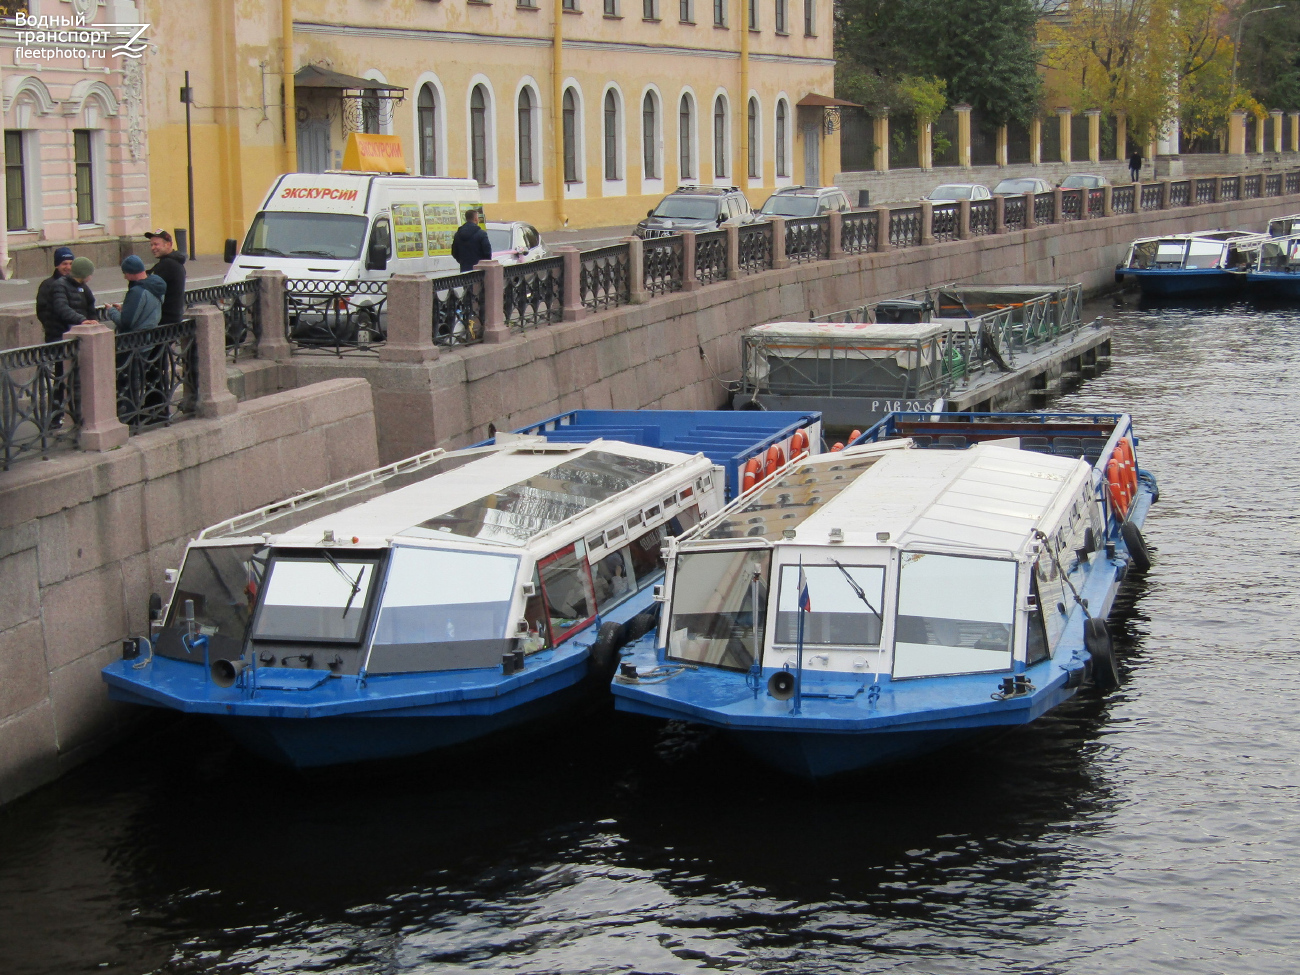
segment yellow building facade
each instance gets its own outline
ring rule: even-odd
[[[400,136],[410,172],[479,179],[489,220],[525,220],[541,228],[629,225],[682,181],[740,186],[756,207],[779,185],[831,183],[838,169],[839,149],[834,110],[814,104],[833,94],[831,0],[284,0],[290,7],[237,0],[149,0],[154,50],[147,74],[152,222],[172,228],[187,224],[184,105],[176,97],[186,70],[190,71],[197,251],[216,254],[227,236],[240,238],[274,178],[289,168],[314,172],[339,167],[348,131],[378,131]],[[295,81],[288,109],[293,129],[286,141],[285,74]],[[284,45],[286,16],[292,20],[292,45]]]

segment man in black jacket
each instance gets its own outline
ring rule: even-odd
[[[88,282],[95,270],[94,265],[88,258],[80,257],[71,262],[70,272],[53,283],[50,295],[52,314],[62,325],[65,330],[79,324],[98,324],[95,314],[95,299]]]
[[[60,341],[68,326],[55,316],[52,305],[53,284],[70,272],[74,256],[70,248],[63,246],[54,251],[53,258],[55,267],[52,275],[41,282],[36,295],[36,315],[43,328],[45,342],[53,342]]]
[[[487,232],[479,225],[480,211],[468,210],[465,215],[465,223],[458,228],[453,238],[451,249],[451,255],[459,264],[462,273],[470,271],[482,260],[492,260],[492,247]]]
[[[162,304],[161,324],[171,324],[183,320],[185,311],[186,255],[175,250],[171,234],[163,228],[144,234],[149,240],[152,253],[158,260],[149,273],[160,277],[168,286]]]

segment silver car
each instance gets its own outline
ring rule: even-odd
[[[1072,174],[1063,179],[1059,186],[1064,189],[1095,189],[1104,187],[1111,184],[1107,177],[1095,174]]]
[[[513,264],[534,261],[549,256],[549,249],[534,226],[521,221],[503,222],[488,221],[485,226],[493,251],[493,260],[503,264]]]
[[[953,184],[943,184],[937,187],[921,199],[934,203],[946,203],[964,200],[978,201],[991,199],[991,194],[987,187],[981,184],[957,183]]]
[[[1053,186],[1045,180],[1040,178],[1022,177],[1020,178],[1007,178],[1000,181],[993,190],[993,194],[1001,196],[1022,195],[1029,192],[1038,193],[1053,192]]]

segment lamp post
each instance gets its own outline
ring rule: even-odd
[[[180,92],[180,100],[185,106],[187,173],[188,222],[188,241],[185,249],[187,258],[192,259],[195,252],[194,188],[192,154],[191,109],[193,102],[193,90],[190,84],[189,70],[184,72],[184,84]]]
[[[1250,10],[1241,15],[1239,19],[1234,45],[1230,92],[1231,97],[1235,100],[1236,88],[1236,81],[1238,61],[1238,53],[1241,41],[1242,29],[1246,18],[1255,14],[1283,9],[1283,5],[1276,5],[1268,7]]]

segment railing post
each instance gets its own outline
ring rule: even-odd
[[[1212,177],[1212,202],[1216,203],[1222,201],[1222,176]]]
[[[1159,209],[1165,210],[1170,208],[1170,180],[1166,179],[1160,181],[1160,202]]]
[[[689,291],[697,290],[700,286],[696,273],[696,236],[694,231],[681,231],[682,241],[682,291]]]
[[[958,239],[964,240],[971,238],[970,227],[970,214],[971,202],[968,198],[958,201],[959,211],[959,215],[957,233]]]
[[[229,391],[226,372],[225,335],[225,321],[221,310],[212,305],[201,305],[189,309],[187,314],[195,320],[195,352],[198,386],[197,413],[199,417],[208,418],[230,415],[238,409],[238,398]]]
[[[774,217],[769,221],[772,228],[772,237],[771,248],[773,269],[784,269],[788,267],[785,248],[786,235],[785,220],[781,217]]]
[[[115,332],[102,325],[83,325],[70,327],[67,334],[78,339],[77,356],[82,423],[79,438],[79,445],[86,451],[106,451],[122,445],[128,440],[129,430],[118,418],[116,407],[116,375]],[[224,332],[223,328],[222,373],[224,377]]]
[[[1005,210],[1005,197],[998,195],[993,198],[994,202],[994,233],[999,235],[1006,233]]]
[[[933,204],[928,201],[922,201],[920,204],[921,216],[921,232],[920,243],[923,247],[934,243],[933,228]]]
[[[504,299],[504,266],[497,261],[482,261],[475,268],[484,271],[484,343],[500,343],[506,341],[510,334],[505,320]]]
[[[1036,195],[1033,191],[1028,191],[1024,194],[1025,202],[1025,218],[1024,223],[1025,229],[1034,229],[1037,225],[1036,215],[1035,211]]]
[[[630,236],[623,239],[628,248],[629,300],[630,304],[640,304],[648,300],[648,294],[645,288],[644,250],[642,240],[635,236]]]
[[[1113,185],[1107,184],[1103,189],[1103,198],[1102,217],[1108,217],[1113,215],[1113,200],[1112,196],[1113,190]]]
[[[995,156],[995,164],[999,167],[1006,167],[1008,164],[1008,154],[1009,126],[1005,124],[998,127],[996,135]]]
[[[890,247],[890,232],[891,210],[888,206],[881,206],[876,208],[877,218],[877,234],[874,249],[878,252],[888,251]]]
[[[286,274],[277,270],[256,270],[250,276],[258,281],[258,318],[261,331],[257,348],[257,357],[265,359],[276,360],[289,357],[292,351],[286,335],[285,308]]]
[[[828,219],[828,232],[830,236],[828,252],[829,259],[836,260],[844,257],[842,242],[842,213],[838,211],[829,211],[827,215]]]
[[[434,340],[434,325],[433,318],[434,296],[433,281],[421,275],[407,274],[394,274],[388,281],[386,304],[387,332],[386,342],[377,350],[380,361],[407,362],[426,362],[439,358],[440,351]]]
[[[1052,221],[1055,225],[1063,222],[1063,203],[1064,191],[1059,187],[1055,187],[1053,191]]]
[[[562,287],[563,299],[562,320],[569,322],[578,321],[586,317],[587,309],[582,305],[581,288],[581,254],[577,247],[569,246],[560,246],[554,249],[563,256],[563,278]]]
[[[726,233],[726,279],[731,280],[736,280],[740,278],[739,259],[739,226],[730,225],[724,228]]]

